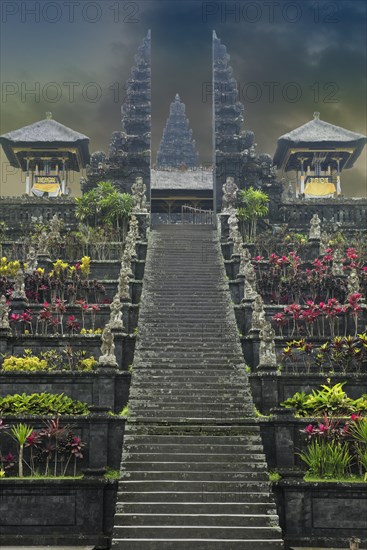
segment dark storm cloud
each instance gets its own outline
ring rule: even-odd
[[[152,31],[152,137],[154,162],[171,101],[177,91],[185,104],[202,161],[211,161],[211,110],[210,97],[203,97],[203,91],[211,79],[211,35],[214,28],[231,55],[231,64],[239,84],[240,98],[245,105],[245,127],[255,131],[258,150],[273,153],[279,136],[311,119],[314,111],[321,111],[321,119],[366,134],[366,109],[364,100],[366,88],[366,7],[363,1],[310,2],[275,1],[273,21],[269,14],[269,9],[263,1],[243,2],[158,1],[136,2],[139,14],[135,24],[111,24],[111,11],[106,0],[103,20],[94,26],[83,24],[78,27],[57,27],[58,34],[68,31],[64,55],[49,39],[42,44],[43,32],[32,33],[33,39],[22,46],[28,63],[22,63],[22,49],[19,45],[25,26],[12,27],[5,50],[7,61],[2,78],[18,81],[37,79],[43,82],[57,80],[62,82],[75,80],[83,84],[96,80],[102,90],[101,98],[94,103],[81,98],[71,104],[65,98],[53,105],[45,101],[21,103],[16,95],[3,105],[2,133],[43,118],[46,110],[53,110],[55,119],[91,136],[91,150],[107,150],[111,132],[120,128],[120,105],[124,96],[124,83],[129,76],[135,51],[149,27]],[[353,194],[366,194],[365,153],[350,175],[343,176]],[[261,15],[256,23],[248,20],[255,16],[253,11],[242,11],[251,4],[256,5]],[[296,11],[286,7],[296,2],[303,15],[293,23],[287,20],[295,17]],[[47,48],[51,55],[40,59],[42,48]],[[301,95],[293,102],[294,93],[300,90]],[[299,88],[289,86],[294,81]],[[230,7],[235,9],[231,16]]]

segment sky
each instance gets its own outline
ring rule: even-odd
[[[239,98],[245,105],[244,128],[255,132],[257,151],[274,154],[278,137],[312,119],[314,111],[319,111],[321,119],[366,135],[367,17],[365,0],[246,0],[242,1],[158,0],[139,1],[99,0],[37,0],[1,0],[1,51],[0,55],[1,101],[0,134],[5,133],[45,118],[45,113],[51,110],[54,119],[90,137],[90,151],[107,150],[112,132],[121,129],[120,107],[124,96],[124,84],[129,77],[136,49],[150,28],[152,35],[152,158],[154,163],[171,102],[177,92],[184,102],[202,162],[211,162],[211,99],[207,92],[211,77],[211,36],[214,28],[231,57],[233,76],[238,80]],[[366,149],[354,167],[343,174],[341,191],[348,196],[367,196],[366,165]],[[23,194],[25,186],[19,173],[14,174],[1,151],[0,195]],[[71,186],[73,194],[79,193],[79,175],[74,176]]]

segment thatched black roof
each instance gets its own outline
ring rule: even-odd
[[[284,166],[290,149],[296,148],[297,149],[305,148],[305,149],[338,150],[338,148],[348,148],[353,150],[346,159],[343,168],[351,168],[361,153],[367,141],[366,136],[329,123],[319,119],[317,113],[314,114],[314,119],[284,135],[278,139],[277,146],[273,161],[279,168],[290,169],[292,168],[287,161],[287,166]],[[291,157],[289,157],[290,163],[292,163]]]
[[[53,149],[64,149],[76,148],[77,154],[69,152],[69,168],[78,171],[89,162],[89,138],[86,136],[67,127],[51,118],[50,117],[0,136],[0,142],[11,165],[15,167],[21,167],[24,171],[26,167],[25,154],[14,150],[28,149],[50,152],[50,156]]]

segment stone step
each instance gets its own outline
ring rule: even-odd
[[[179,390],[151,388],[148,397],[146,390],[140,389],[134,387],[130,392],[130,398],[137,402],[159,404],[167,402],[181,403],[185,403],[193,399],[197,402],[203,403],[208,402],[220,404],[231,403],[244,403],[252,399],[247,389],[230,389],[224,390],[220,388],[213,390],[206,390],[205,393],[191,388],[182,387],[181,393]]]
[[[145,420],[150,418],[167,421],[170,419],[178,419],[181,421],[190,419],[198,421],[228,421],[226,422],[236,421],[253,415],[253,411],[249,411],[245,409],[237,411],[215,411],[205,410],[205,408],[196,410],[178,409],[161,409],[157,410],[140,408],[136,409],[131,406],[130,413],[135,420]]]
[[[224,526],[174,525],[174,526],[162,524],[161,525],[143,526],[127,525],[121,526],[115,525],[114,534],[115,541],[121,537],[126,539],[142,537],[147,538],[151,537],[164,538],[170,538],[177,537],[181,533],[186,539],[195,538],[207,538],[238,539],[243,540],[254,539],[274,539],[276,536],[281,537],[281,531],[279,527],[250,526],[237,527]]]
[[[188,394],[196,397],[200,395],[205,396],[211,396],[223,394],[231,394],[235,392],[238,395],[245,395],[252,396],[245,384],[245,380],[242,384],[237,384],[233,386],[216,383],[207,384],[193,384],[186,381],[182,381],[179,383],[168,383],[162,384],[160,378],[156,382],[148,381],[136,381],[134,378],[134,383],[130,391],[130,399],[133,396],[143,396],[147,394],[147,384],[149,384],[149,397],[161,394],[180,395]]]
[[[253,434],[258,434],[260,437],[260,428],[257,419],[247,419],[234,423],[227,423],[223,424],[192,421],[183,426],[181,422],[173,419],[169,422],[164,421],[161,423],[155,420],[151,423],[147,424],[143,424],[130,418],[125,427],[125,435],[150,437],[157,436],[161,437],[164,436],[193,436],[198,437],[217,436],[219,435],[227,437],[237,436],[244,437]]]
[[[270,482],[266,481],[244,481],[242,480],[236,481],[235,476],[233,481],[221,480],[207,480],[203,481],[197,480],[192,481],[188,480],[167,480],[163,479],[151,480],[134,480],[130,481],[126,479],[119,482],[119,491],[124,492],[129,492],[133,491],[140,492],[146,492],[165,491],[208,491],[206,492],[215,491],[234,492],[239,491],[249,493],[255,492],[268,494],[270,490]]]
[[[152,464],[170,460],[189,464],[194,462],[227,463],[231,462],[236,464],[241,456],[244,463],[252,460],[254,464],[265,464],[265,458],[262,447],[255,445],[248,449],[236,448],[223,450],[215,448],[213,449],[199,449],[196,454],[193,449],[188,450],[184,449],[179,450],[174,448],[163,448],[159,449],[152,447],[151,449],[148,445],[141,448],[134,448],[124,449],[122,457],[122,466],[125,460],[140,461],[145,463],[150,460]]]
[[[255,463],[251,463],[243,461],[239,461],[237,455],[237,461],[232,461],[226,462],[222,461],[210,462],[205,461],[193,462],[189,456],[186,462],[175,461],[174,455],[168,455],[166,461],[161,461],[143,462],[141,459],[137,460],[134,454],[126,450],[125,459],[123,458],[121,466],[121,472],[144,472],[148,475],[155,473],[171,472],[192,473],[229,473],[227,471],[239,473],[263,473],[267,467],[265,461]]]
[[[122,526],[134,525],[135,526],[151,526],[158,525],[181,526],[204,526],[247,527],[273,527],[274,523],[278,522],[278,515],[256,515],[239,513],[239,514],[214,514],[176,513],[163,514],[155,513],[131,513],[125,512],[115,515],[115,525]]]
[[[185,398],[184,394],[175,396],[168,393],[161,395],[155,395],[154,398],[150,395],[145,398],[132,392],[129,397],[133,402],[134,409],[141,407],[155,409],[169,408],[178,406],[180,409],[193,407],[197,409],[200,404],[200,408],[204,407],[207,409],[226,408],[229,410],[247,405],[254,407],[252,403],[246,403],[246,396],[233,392],[230,394],[217,395],[214,397],[202,395],[195,396],[195,400],[193,402],[193,396],[190,392]]]
[[[215,445],[220,447],[225,446],[248,445],[249,442],[260,441],[260,432],[257,426],[251,427],[242,435],[195,435],[176,435],[174,432],[160,435],[148,434],[131,433],[130,426],[127,426],[124,438],[124,442],[127,446],[132,443],[135,444],[163,445],[168,444],[175,444],[180,447],[188,445],[203,445],[206,447]]]
[[[223,504],[227,502],[230,503],[248,503],[250,499],[252,503],[270,504],[274,504],[274,496],[268,492],[260,492],[255,489],[251,491],[242,491],[238,486],[230,490],[223,487],[216,490],[208,490],[208,484],[201,484],[201,488],[194,490],[178,490],[177,486],[174,490],[158,490],[160,487],[142,491],[137,489],[129,490],[125,487],[117,492],[117,498],[118,502],[139,502],[143,501],[150,502],[159,502],[164,503],[169,502],[186,503],[184,502],[209,503]]]
[[[128,550],[186,550],[193,547],[197,550],[284,550],[284,544],[282,540],[276,539],[258,540],[260,539],[248,540],[224,539],[216,539],[211,537],[208,539],[202,537],[195,539],[191,538],[187,539],[184,533],[180,538],[175,538],[167,539],[157,538],[153,540],[150,538],[141,538],[135,539],[129,538],[128,543]],[[126,543],[126,539],[114,539],[112,545],[113,550],[124,550],[127,548]],[[176,537],[180,535],[176,533]]]
[[[264,483],[268,481],[268,474],[265,472],[251,472],[243,471],[223,472],[219,471],[200,472],[172,470],[154,471],[150,469],[147,471],[127,471],[122,468],[120,480],[124,481],[137,482],[146,482],[150,483],[156,481],[161,481],[165,483],[171,482],[188,483],[200,482],[201,483],[216,482],[220,483],[225,482],[250,483]]]
[[[276,508],[275,504],[269,503],[262,503],[252,502],[248,503],[228,502],[219,503],[187,502],[178,503],[176,502],[143,502],[127,503],[118,502],[116,508],[116,513],[130,513],[179,514],[193,513],[200,514],[247,514],[257,516],[265,515],[276,516]]]

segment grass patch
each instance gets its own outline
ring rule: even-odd
[[[120,471],[118,470],[108,468],[107,472],[104,475],[105,479],[114,480],[119,480],[120,478]]]
[[[324,483],[337,482],[342,483],[340,482],[349,483],[367,483],[367,479],[364,478],[364,476],[359,476],[355,475],[346,477],[334,478],[322,478],[314,476],[311,476],[306,474],[303,479],[308,482],[320,482]]]

